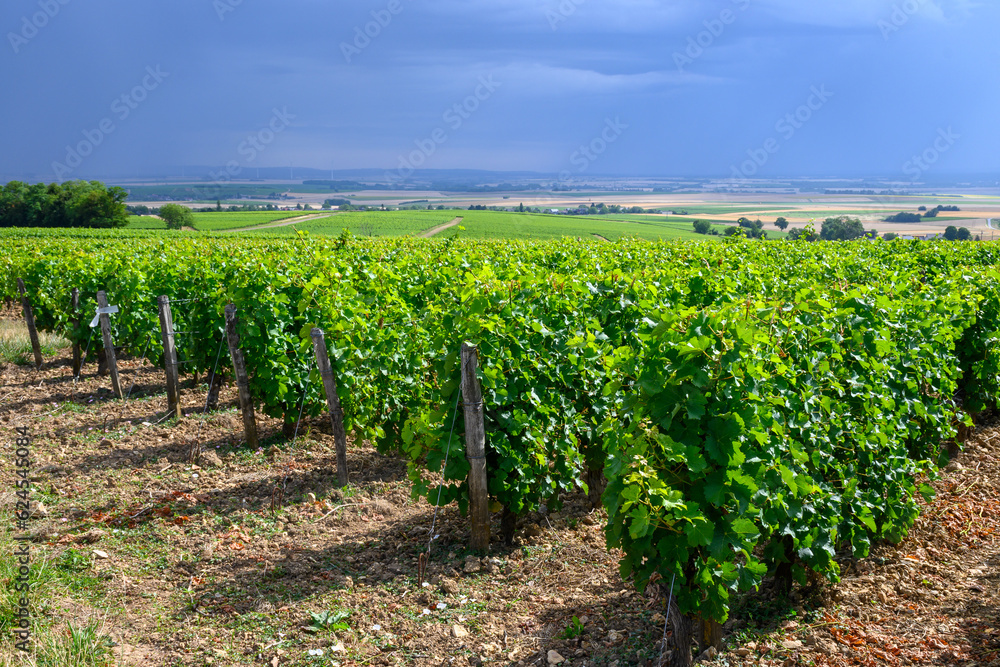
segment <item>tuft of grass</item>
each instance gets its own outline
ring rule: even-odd
[[[23,321],[15,320],[0,319],[0,361],[20,365],[25,365],[33,363],[33,352],[27,327]],[[43,357],[54,357],[58,351],[69,346],[70,342],[62,337],[51,333],[39,332],[39,340]]]
[[[108,667],[114,664],[113,655],[113,641],[103,632],[99,623],[93,620],[85,625],[77,626],[68,621],[64,630],[58,631],[55,627],[34,640],[35,648],[34,658],[22,659],[22,664],[34,667]]]
[[[6,639],[0,646],[0,665],[16,665],[26,667],[110,667],[113,663],[113,643],[98,620],[57,622],[52,601],[60,597],[74,597],[73,592],[83,588],[85,593],[93,591],[93,587],[99,585],[92,573],[87,558],[76,550],[70,549],[58,556],[51,555],[36,545],[31,547],[31,563],[28,578],[30,590],[27,594],[15,590],[18,565],[16,558],[0,558],[0,636]],[[15,649],[11,633],[15,626],[14,611],[21,596],[27,596],[32,616],[30,650],[23,653]],[[0,535],[0,553],[12,554],[15,546],[9,535]]]

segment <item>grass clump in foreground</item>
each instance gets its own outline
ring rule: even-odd
[[[33,352],[27,327],[24,321],[0,319],[0,362],[4,362],[19,365],[27,365],[33,363]],[[50,357],[55,356],[57,351],[69,346],[70,342],[61,336],[49,333],[39,332],[39,341],[43,357]]]
[[[74,549],[59,558],[54,558],[35,543],[31,545],[30,592],[16,591],[19,564],[14,556],[0,559],[0,665],[32,667],[106,667],[114,664],[112,649],[114,644],[104,630],[104,624],[96,617],[61,620],[53,601],[70,598],[71,591],[79,589],[78,583],[92,585],[96,582],[88,559]],[[29,651],[21,651],[14,646],[18,640],[13,635],[16,626],[15,611],[22,596],[28,600],[31,613]],[[0,535],[0,552],[11,555],[17,548],[8,534]]]

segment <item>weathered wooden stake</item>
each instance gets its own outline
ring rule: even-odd
[[[209,410],[214,410],[218,409],[219,395],[225,380],[225,374],[221,371],[217,370],[207,375],[207,379],[209,390],[206,404]],[[197,384],[197,375],[195,381]]]
[[[79,341],[79,337],[81,333],[81,316],[79,306],[79,288],[73,288],[71,294],[71,308],[74,324],[74,341],[72,349],[73,357],[73,377],[76,378],[81,375],[82,365],[81,347]]]
[[[337,451],[337,466],[338,484],[342,487],[348,485],[347,451],[346,435],[343,423],[343,413],[337,392],[336,378],[329,359],[325,341],[324,332],[318,328],[312,328],[311,333],[318,368],[322,377]]]
[[[21,298],[24,317],[26,322],[33,351],[35,360],[36,368],[40,369],[43,363],[39,340],[32,309],[25,287],[23,280],[18,278],[17,283]]]
[[[159,315],[164,354],[164,358],[167,386],[168,409],[174,412],[177,419],[182,418],[182,412],[180,399],[177,354],[176,350],[171,310],[168,296],[159,296],[158,301]]]
[[[485,428],[482,395],[476,371],[478,359],[477,347],[464,341],[461,352],[462,388],[465,424],[466,454],[470,464],[470,471],[468,481],[470,501],[470,516],[472,532],[470,546],[473,551],[485,552],[489,550],[490,538],[490,523],[485,453]]]
[[[693,664],[691,635],[692,629],[692,624],[689,618],[681,614],[675,598],[670,603],[667,612],[667,617],[673,629],[672,640],[673,647],[670,653],[666,655],[662,664],[666,667],[689,667]]]
[[[703,652],[709,649],[709,647],[714,647],[721,650],[722,640],[722,625],[716,621],[702,618],[698,620],[699,652]]]
[[[105,356],[107,367],[110,372],[112,385],[114,392],[121,399],[125,399],[121,386],[111,333],[110,318],[106,312],[99,315],[99,322],[103,337]],[[97,302],[100,309],[109,307],[106,292],[102,290],[97,293]]]
[[[258,435],[253,403],[249,389],[249,380],[247,375],[243,353],[239,346],[240,338],[237,330],[238,326],[237,307],[233,304],[228,304],[225,308],[226,332],[229,348],[234,367],[234,372],[237,384],[240,407],[242,412],[246,439],[249,446],[255,448],[259,445]]]

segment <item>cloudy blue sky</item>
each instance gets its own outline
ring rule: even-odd
[[[465,168],[583,174],[690,175],[878,175],[910,180],[952,174],[1000,173],[1000,39],[1000,2],[965,0],[372,0],[337,2],[320,0],[6,0],[0,10],[0,87],[0,177],[89,177],[156,170],[171,165],[305,166],[326,169]]]

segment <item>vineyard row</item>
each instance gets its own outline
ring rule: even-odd
[[[942,246],[897,241],[848,244],[760,243],[684,244],[553,242],[545,244],[326,240],[133,240],[98,235],[72,240],[10,236],[0,267],[0,295],[13,300],[22,277],[39,326],[85,345],[89,331],[67,297],[77,287],[82,303],[94,303],[100,289],[121,307],[115,321],[118,344],[135,346],[159,326],[156,301],[163,293],[186,305],[172,314],[179,330],[201,332],[181,339],[188,372],[213,370],[229,303],[241,313],[237,333],[246,364],[246,387],[263,412],[293,425],[300,412],[315,416],[330,408],[323,375],[316,367],[313,329],[323,325],[345,431],[370,439],[384,452],[406,458],[415,495],[468,510],[470,471],[477,459],[448,436],[461,382],[463,340],[478,348],[488,494],[503,507],[502,536],[511,539],[516,517],[580,488],[608,509],[607,545],[624,549],[621,572],[643,588],[654,574],[675,580],[679,611],[717,622],[726,619],[732,594],[756,588],[770,574],[787,586],[813,572],[835,581],[841,555],[865,556],[874,540],[900,540],[918,515],[918,497],[959,434],[1000,399],[1000,280],[995,265],[1000,252],[991,243]],[[456,434],[472,429],[472,411],[457,412]]]

